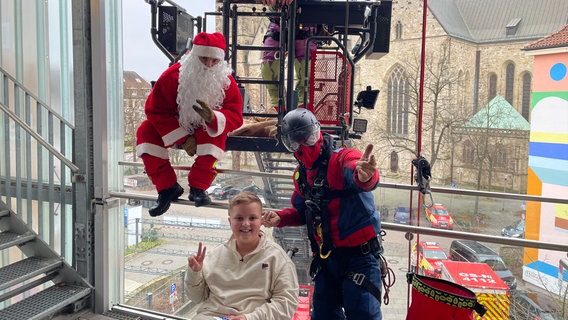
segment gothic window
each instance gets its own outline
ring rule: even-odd
[[[474,162],[474,149],[469,141],[467,141],[463,144],[462,155],[462,162],[463,162],[465,166],[471,166]]]
[[[402,38],[402,23],[399,21],[397,21],[395,25],[395,39],[398,40]]]
[[[515,67],[513,63],[508,63],[506,67],[506,75],[505,94],[505,98],[511,105],[513,104],[514,78]]]
[[[465,101],[464,97],[465,93],[465,82],[464,75],[463,71],[460,70],[458,73],[458,79],[457,84],[458,82],[457,93],[457,101],[459,106],[463,106],[465,105]]]
[[[390,171],[394,173],[399,171],[399,166],[398,162],[399,162],[398,158],[398,154],[394,151],[392,151],[390,155]]]
[[[488,98],[488,102],[492,100],[497,94],[497,76],[495,73],[491,73],[489,77],[489,83]]]
[[[390,76],[388,82],[387,107],[387,132],[399,135],[408,135],[408,121],[409,117],[408,110],[409,107],[408,96],[409,87],[407,82],[403,75],[403,71],[401,67],[397,67]]]
[[[531,94],[532,78],[530,74],[531,73],[525,73],[522,79],[523,83],[522,90],[522,100],[521,113],[524,118],[528,121],[529,120],[530,108]]]
[[[499,150],[499,152],[495,152],[495,157],[493,163],[494,167],[501,168],[506,168],[507,166],[507,159],[508,159],[507,155],[507,151],[505,147],[502,145],[498,144],[495,146],[495,150]]]

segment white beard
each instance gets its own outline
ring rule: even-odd
[[[206,101],[213,110],[218,110],[222,108],[222,103],[225,97],[225,90],[229,87],[231,70],[226,61],[222,61],[210,68],[206,67],[197,57],[189,53],[180,60],[181,67],[179,73],[178,95],[176,101],[178,105],[180,126],[189,132],[189,134],[193,134],[194,130],[200,126],[205,126],[204,121],[192,107],[197,104],[196,100]]]

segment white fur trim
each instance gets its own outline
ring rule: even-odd
[[[196,148],[196,154],[197,156],[210,155],[217,159],[217,160],[221,160],[224,156],[225,152],[220,148],[217,146],[213,144],[198,144]]]
[[[188,131],[181,127],[180,127],[176,129],[161,137],[163,141],[165,146],[169,146],[174,144],[175,142],[188,135],[190,135]]]
[[[136,146],[136,152],[137,156],[141,156],[143,154],[147,154],[160,158],[165,159],[169,159],[169,157],[168,150],[165,148],[154,144],[146,143],[142,143]]]
[[[221,60],[224,60],[225,55],[225,51],[217,47],[209,46],[193,45],[192,49],[191,50],[191,54],[195,55],[199,57],[200,56],[214,58]]]
[[[224,132],[226,125],[226,119],[224,114],[218,111],[213,111],[215,115],[215,117],[217,121],[217,130],[215,130],[215,131],[208,126],[206,126],[206,130],[209,136],[214,137],[216,137],[220,135]]]

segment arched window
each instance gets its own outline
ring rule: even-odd
[[[398,154],[394,151],[392,151],[390,155],[390,171],[394,173],[399,171],[399,166],[398,161],[399,163]]]
[[[508,153],[507,149],[504,145],[500,144],[496,144],[495,146],[495,150],[499,150],[499,152],[495,152],[493,162],[494,167],[499,168],[507,168],[508,156],[507,152]]]
[[[457,90],[457,101],[459,106],[462,107],[465,105],[465,83],[464,74],[462,70],[461,69],[458,73],[458,77],[457,82],[458,85]]]
[[[469,141],[465,141],[463,145],[462,154],[462,161],[465,167],[466,166],[471,166],[474,162],[474,149]]]
[[[513,104],[514,81],[514,79],[515,67],[513,63],[508,63],[506,67],[506,75],[505,94],[505,98],[512,106]]]
[[[487,102],[491,101],[497,94],[497,76],[495,73],[491,73],[489,76],[488,100]]]
[[[523,82],[522,91],[521,114],[528,122],[530,113],[531,89],[532,83],[532,78],[530,73],[526,73],[523,76],[522,80]]]
[[[397,67],[392,73],[388,81],[387,108],[387,132],[399,135],[408,135],[408,121],[409,117],[408,110],[408,94],[409,90],[408,83],[403,75],[403,70],[401,67]]]
[[[402,38],[402,25],[401,21],[397,21],[395,25],[395,39],[398,40]]]

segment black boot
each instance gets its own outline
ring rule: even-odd
[[[167,189],[160,191],[158,195],[157,203],[153,207],[149,209],[150,216],[155,217],[161,215],[169,209],[171,201],[173,201],[183,194],[184,191],[182,187],[176,182],[173,186]]]
[[[191,187],[190,186],[189,200],[195,202],[195,206],[198,207],[211,204],[211,200],[209,196],[206,194],[204,190],[199,189]]]

